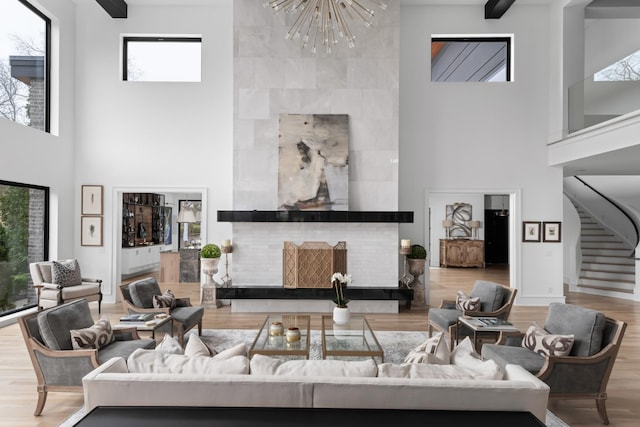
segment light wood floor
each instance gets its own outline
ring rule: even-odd
[[[33,416],[36,400],[36,384],[35,377],[19,328],[17,324],[0,329],[0,415],[0,426],[55,426],[83,405],[82,395],[73,393],[50,393],[42,415],[38,417]],[[600,310],[610,317],[628,322],[628,326],[617,361],[609,381],[607,409],[612,426],[637,426],[640,422],[640,303],[616,299],[569,293],[566,302]],[[508,280],[508,271],[502,268],[470,269],[453,268],[443,269],[431,269],[431,304],[436,307],[442,298],[452,298],[458,289],[470,292],[474,279],[484,279],[506,284]],[[372,328],[379,330],[427,330],[427,310],[402,310],[397,314],[376,314],[368,315]],[[234,328],[241,329],[258,329],[264,318],[263,314],[231,313],[229,306],[217,309],[207,309],[204,319],[204,327],[216,329]],[[594,402],[585,400],[551,403],[550,409],[572,426],[601,426]],[[512,310],[511,321],[523,330],[535,320],[544,322],[548,307],[516,307]],[[166,283],[162,287],[172,289],[178,297],[188,296],[198,303],[198,284]],[[102,310],[115,324],[123,312],[120,305],[104,304]],[[98,317],[97,304],[91,303],[94,318]],[[312,328],[319,329],[319,323],[313,323]]]

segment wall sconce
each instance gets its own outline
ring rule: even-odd
[[[233,248],[230,240],[227,239],[222,242],[221,249],[221,253],[225,253],[225,275],[221,278],[225,287],[231,287],[232,283],[232,279],[228,273],[228,254],[233,252]]]
[[[450,230],[453,226],[453,220],[447,219],[442,221],[442,226],[445,228],[446,232],[446,238],[447,240],[450,239]]]
[[[474,220],[470,220],[472,221],[467,221],[467,225],[472,229],[473,236],[473,240],[477,240],[478,238],[478,230],[480,227],[480,221]]]

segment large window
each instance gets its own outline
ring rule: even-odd
[[[123,37],[123,80],[132,81],[181,82],[201,82],[201,38],[197,37]]]
[[[50,24],[50,20],[25,0],[1,0],[0,5],[0,117],[48,132],[50,128]]]
[[[37,298],[29,272],[29,263],[48,259],[48,228],[49,188],[4,181],[0,181],[0,316],[35,306],[37,302]]]
[[[594,75],[594,81],[636,81],[640,80],[640,50],[639,50],[612,64],[598,72]]]
[[[431,48],[431,82],[506,82],[512,80],[511,65],[511,37],[432,37]]]

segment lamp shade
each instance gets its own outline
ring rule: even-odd
[[[474,220],[470,220],[472,221],[468,221],[468,226],[473,229],[478,228],[480,228],[480,221]]]
[[[447,219],[449,220],[443,220],[442,222],[442,226],[445,228],[449,228],[453,227],[453,220]]]
[[[200,210],[196,208],[193,204],[186,204],[182,206],[178,214],[177,223],[197,223],[201,222],[201,214]]]

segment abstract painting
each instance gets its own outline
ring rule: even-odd
[[[349,147],[349,115],[329,115],[315,114],[309,115],[281,114],[279,126],[278,201],[278,210],[328,210],[343,211],[348,210],[348,196],[349,176],[348,169]]]
[[[452,205],[446,205],[446,220],[452,220],[453,224],[450,230],[450,238],[470,238],[472,234],[471,228],[466,224],[472,220],[472,206],[467,203],[455,203]]]

